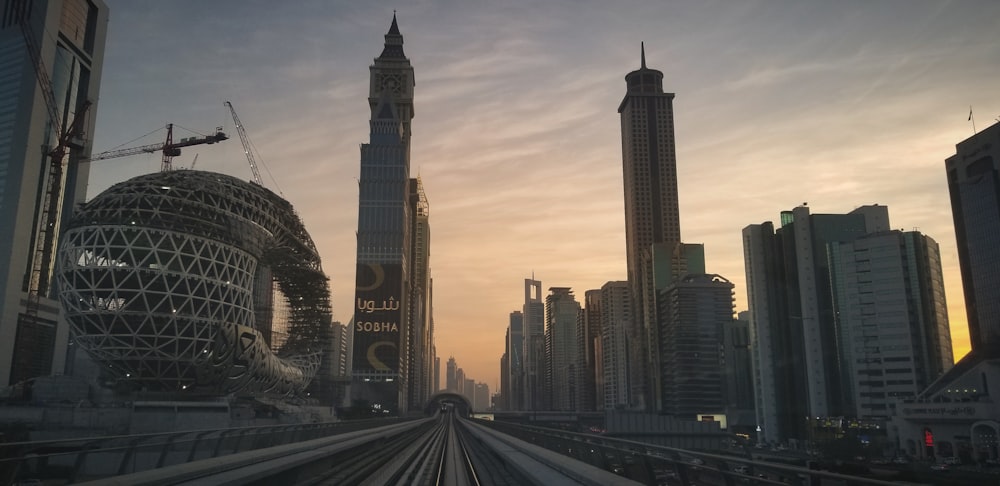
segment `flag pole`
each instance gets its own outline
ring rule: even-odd
[[[969,115],[968,120],[972,122],[973,132],[974,136],[977,132],[974,119],[972,106],[970,104],[970,111]]]

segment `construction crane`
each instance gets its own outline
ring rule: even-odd
[[[236,128],[244,148],[245,153],[253,175],[253,181],[262,187],[263,185],[253,154],[251,144],[243,125],[239,119],[232,105],[229,101],[225,101],[225,105],[230,109]]]
[[[27,325],[35,325],[38,321],[39,299],[49,291],[52,259],[58,235],[60,216],[59,207],[63,199],[64,160],[70,151],[83,149],[83,124],[91,104],[89,100],[81,101],[76,108],[73,120],[67,126],[63,127],[60,105],[56,100],[52,85],[31,27],[31,3],[23,0],[12,2],[10,10],[11,16],[19,25],[46,107],[51,127],[56,136],[55,145],[47,151],[49,162],[45,185],[35,237],[25,313],[22,318]]]
[[[134,155],[144,153],[162,152],[161,171],[168,171],[172,169],[172,158],[181,154],[181,148],[191,146],[205,144],[213,144],[230,138],[222,131],[222,127],[217,127],[214,134],[201,137],[182,138],[179,142],[173,142],[173,124],[168,124],[166,142],[103,152],[91,157],[91,161],[101,160]]]

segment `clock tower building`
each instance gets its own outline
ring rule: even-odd
[[[410,262],[411,208],[409,204],[410,122],[413,116],[413,69],[403,52],[403,41],[394,15],[382,52],[370,67],[369,105],[371,109],[369,142],[361,145],[357,242],[356,287],[353,309],[353,346],[351,395],[353,408],[358,414],[383,416],[404,413],[410,408],[407,390],[417,377],[409,375],[413,358],[410,315]]]

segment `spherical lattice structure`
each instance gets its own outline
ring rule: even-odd
[[[61,302],[77,343],[119,380],[147,390],[192,393],[262,393],[288,395],[303,391],[317,371],[322,349],[328,338],[331,317],[327,279],[322,271],[317,250],[290,204],[265,188],[225,175],[203,171],[181,170],[143,175],[115,185],[85,204],[63,232],[57,273]],[[286,333],[279,353],[271,350],[271,329],[279,324]],[[266,311],[276,298],[287,311],[280,324]]]

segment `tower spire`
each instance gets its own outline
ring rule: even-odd
[[[644,48],[644,42],[641,42],[641,69],[646,69],[645,53]]]

